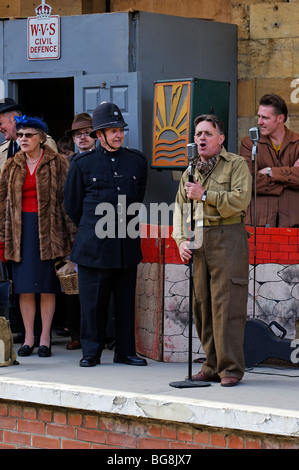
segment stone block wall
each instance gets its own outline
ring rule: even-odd
[[[289,108],[289,118],[287,124],[292,130],[299,132],[299,63],[298,59],[299,43],[299,31],[298,27],[299,9],[299,0],[294,0],[289,2],[269,0],[265,2],[253,0],[242,0],[238,1],[232,0],[232,23],[238,24],[238,148],[243,137],[248,134],[249,128],[256,125],[256,113],[260,97],[266,93],[273,92],[278,94],[284,98]]]

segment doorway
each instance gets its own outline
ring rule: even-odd
[[[70,129],[74,116],[74,77],[65,77],[63,78],[53,78],[49,79],[45,78],[37,79],[23,79],[17,81],[17,90],[18,102],[24,106],[24,114],[41,117],[44,119],[48,126],[50,135],[56,142],[65,135],[65,131]]]

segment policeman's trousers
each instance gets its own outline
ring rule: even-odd
[[[81,316],[80,339],[82,347],[83,356],[100,357],[105,345],[107,320],[108,318],[109,304],[112,293],[115,305],[115,353],[119,355],[135,355],[134,317],[135,319],[135,295],[137,267],[126,269],[100,269],[87,267],[79,265],[78,268],[79,290],[81,309]]]
[[[214,378],[219,377],[232,376],[241,379],[244,374],[244,357],[243,346],[245,325],[247,313],[249,266],[249,255],[248,236],[244,224],[204,227],[203,245],[194,251],[194,274],[193,278],[194,288],[193,311],[197,332],[207,359],[203,362],[202,370]]]

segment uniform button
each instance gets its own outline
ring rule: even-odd
[[[116,176],[119,174],[115,171],[114,174]]]
[[[112,156],[111,161],[114,162],[115,160],[114,156],[113,158]]]
[[[95,182],[96,180],[95,176],[92,180]]]
[[[133,179],[137,180],[136,179],[136,176],[133,175]]]
[[[121,188],[119,187],[117,187],[117,189],[119,192]]]

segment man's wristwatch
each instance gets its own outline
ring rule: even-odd
[[[207,191],[204,191],[204,192],[201,199],[203,202],[206,200],[207,196]]]
[[[270,172],[272,168],[271,167],[267,167],[267,176],[270,176]]]

